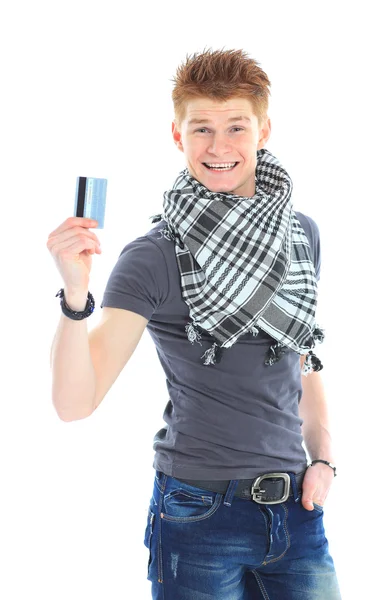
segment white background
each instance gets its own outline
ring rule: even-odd
[[[104,253],[94,256],[90,284],[97,308],[89,320],[89,330],[99,322],[105,284],[124,245],[150,228],[149,217],[161,211],[162,195],[186,164],[171,138],[172,107],[171,92],[176,68],[188,55],[206,48],[243,49],[259,62],[273,83],[269,110],[273,132],[267,147],[289,171],[294,183],[293,205],[318,223],[323,247],[318,318],[326,330],[326,341],[316,349],[324,365],[323,376],[330,405],[338,473],[326,503],[324,524],[345,600],[372,598],[376,577],[383,598],[387,598],[390,504],[388,497],[390,473],[390,275],[391,199],[389,142],[391,133],[390,55],[387,2],[193,2],[136,3],[137,9],[129,2],[14,2],[0,13],[1,86],[1,297],[2,332],[0,446],[1,465],[0,494],[0,595],[1,599],[84,600],[150,598],[150,584],[146,578],[148,554],[143,539],[154,476],[152,442],[155,432],[163,426],[162,414],[168,399],[164,380],[150,336],[146,332],[134,356],[91,418],[66,424],[58,419],[51,402],[50,348],[60,316],[59,299],[54,297],[63,283],[46,246],[48,234],[72,214],[77,175],[108,178],[105,230],[97,231]]]

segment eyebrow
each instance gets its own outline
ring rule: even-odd
[[[198,119],[196,118],[192,118],[188,123],[188,125],[195,124],[207,123],[211,123],[214,122],[210,120],[205,118]],[[250,122],[250,118],[249,118],[245,116],[236,116],[238,117],[233,117],[228,119],[228,122],[232,122],[236,121],[245,120]]]

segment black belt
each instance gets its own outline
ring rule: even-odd
[[[234,496],[254,501],[260,504],[274,504],[284,502],[293,492],[289,474],[284,472],[278,472],[274,473],[267,473],[259,476],[254,479],[240,479],[238,483]],[[226,493],[230,480],[211,481],[193,480],[187,480],[176,477],[177,480],[202,489],[222,494]],[[295,475],[298,493],[302,488],[302,483],[306,470]]]

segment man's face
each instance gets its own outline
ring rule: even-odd
[[[188,170],[193,177],[211,191],[228,193],[248,197],[255,196],[255,173],[257,161],[256,151],[261,149],[269,139],[271,126],[268,118],[260,127],[249,100],[242,98],[233,98],[224,102],[217,102],[208,98],[198,98],[188,101],[186,114],[179,131],[174,120],[172,126],[173,138],[178,148],[184,152]],[[216,169],[209,168],[206,164],[211,165],[225,165],[230,164],[230,168]]]

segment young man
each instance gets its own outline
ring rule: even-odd
[[[149,233],[128,244],[121,253],[105,287],[102,322],[88,335],[90,356],[83,356],[95,386],[92,404],[57,411],[65,421],[87,416],[97,407],[132,354],[146,325],[167,378],[169,398],[164,415],[166,425],[154,436],[155,477],[144,542],[149,551],[148,574],[154,599],[187,600],[238,600],[262,598],[272,600],[336,600],[341,597],[323,526],[323,506],[335,474],[326,401],[319,371],[323,367],[311,349],[324,338],[314,319],[320,266],[319,230],[314,220],[292,209],[290,176],[265,147],[272,129],[267,113],[270,81],[257,63],[241,51],[208,51],[189,57],[177,71],[173,93],[175,117],[172,127],[173,140],[184,156],[187,168],[179,174],[171,190],[164,193],[163,213]],[[71,309],[82,311],[87,293],[65,288],[65,296]],[[308,467],[303,441],[313,462]]]

